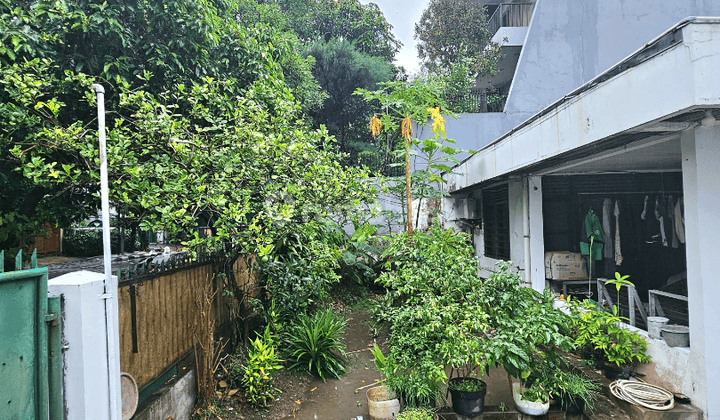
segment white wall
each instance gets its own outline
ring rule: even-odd
[[[77,420],[94,419],[101,420],[109,418],[109,397],[105,302],[102,297],[104,293],[104,274],[79,271],[48,280],[48,296],[62,296],[63,329],[62,336],[63,344],[67,346],[63,353],[63,371],[66,420]]]
[[[720,2],[711,0],[588,0],[578,1],[556,0],[537,0],[534,13],[506,103],[505,112],[510,114],[523,113],[534,114],[616,64],[681,20],[690,16],[720,16]]]
[[[720,124],[713,127],[702,126],[685,131],[681,139],[683,163],[683,182],[685,213],[689,319],[692,360],[693,394],[693,402],[705,412],[708,420],[716,420],[720,419],[720,371],[720,360],[717,356],[717,350],[720,346],[720,307],[717,303],[717,298],[720,294],[720,283],[718,279],[717,257],[720,253],[720,243],[717,235],[718,219],[720,215],[720,185],[717,181],[720,174],[717,163],[720,159]]]

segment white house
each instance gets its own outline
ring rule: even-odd
[[[449,197],[443,201],[445,223],[473,233],[473,241],[485,272],[492,270],[497,259],[512,260],[528,284],[539,290],[559,282],[546,279],[545,253],[555,251],[580,252],[584,216],[592,209],[605,224],[605,246],[609,251],[593,268],[594,277],[606,277],[617,271],[631,276],[638,294],[637,309],[653,310],[649,292],[657,289],[673,323],[686,323],[690,330],[690,348],[669,347],[661,340],[648,339],[654,363],[645,370],[650,380],[689,396],[707,419],[720,419],[720,359],[714,356],[715,345],[720,346],[720,276],[715,272],[720,250],[716,232],[720,222],[720,18],[692,16],[720,16],[720,1],[709,1],[537,0],[509,81],[504,81],[508,95],[503,113],[463,114],[459,120],[448,121],[445,131],[463,147],[479,150],[457,167],[457,175],[446,175]],[[645,328],[644,317],[638,316],[638,327]],[[686,299],[666,298],[664,293]],[[479,79],[478,84],[493,82]]]

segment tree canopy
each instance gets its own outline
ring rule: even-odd
[[[500,55],[499,48],[490,42],[492,36],[489,32],[487,22],[488,18],[484,6],[476,0],[430,0],[428,7],[424,10],[419,22],[415,24],[415,39],[419,40],[418,47],[418,55],[423,61],[424,67],[433,72],[439,69],[449,69],[452,64],[460,62],[463,56],[471,58],[476,73],[493,73]]]
[[[246,0],[215,2],[180,0],[170,4],[139,2],[33,2],[11,9],[7,2],[0,3],[0,25],[13,31],[3,31],[0,53],[0,195],[1,247],[22,245],[21,237],[37,233],[37,227],[46,220],[63,225],[97,210],[99,157],[95,137],[95,99],[89,88],[92,82],[100,81],[107,87],[108,157],[112,203],[126,205],[131,216],[145,228],[165,228],[184,237],[190,245],[202,243],[213,250],[235,245],[247,253],[268,254],[293,224],[328,215],[330,208],[341,213],[356,204],[373,200],[363,170],[340,168],[332,137],[323,129],[314,130],[302,121],[304,107],[298,98],[320,98],[318,86],[309,71],[312,59],[302,58],[296,36],[267,24],[282,17],[275,9]],[[211,222],[214,238],[196,238],[193,232],[201,219]],[[23,217],[24,228],[16,222]]]

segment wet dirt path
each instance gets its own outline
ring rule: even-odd
[[[319,379],[313,379],[305,394],[305,400],[295,414],[284,419],[309,420],[349,420],[361,416],[369,420],[367,405],[366,391],[381,377],[375,366],[372,354],[369,350],[371,345],[375,342],[374,336],[365,321],[369,318],[365,311],[346,312],[349,319],[347,329],[344,337],[348,356],[348,362],[347,374],[338,379],[329,379],[324,383]]]

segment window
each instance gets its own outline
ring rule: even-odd
[[[483,209],[484,237],[484,253],[486,257],[505,260],[510,260],[510,242],[509,219],[508,188],[506,184],[499,187],[484,190],[482,203]]]

